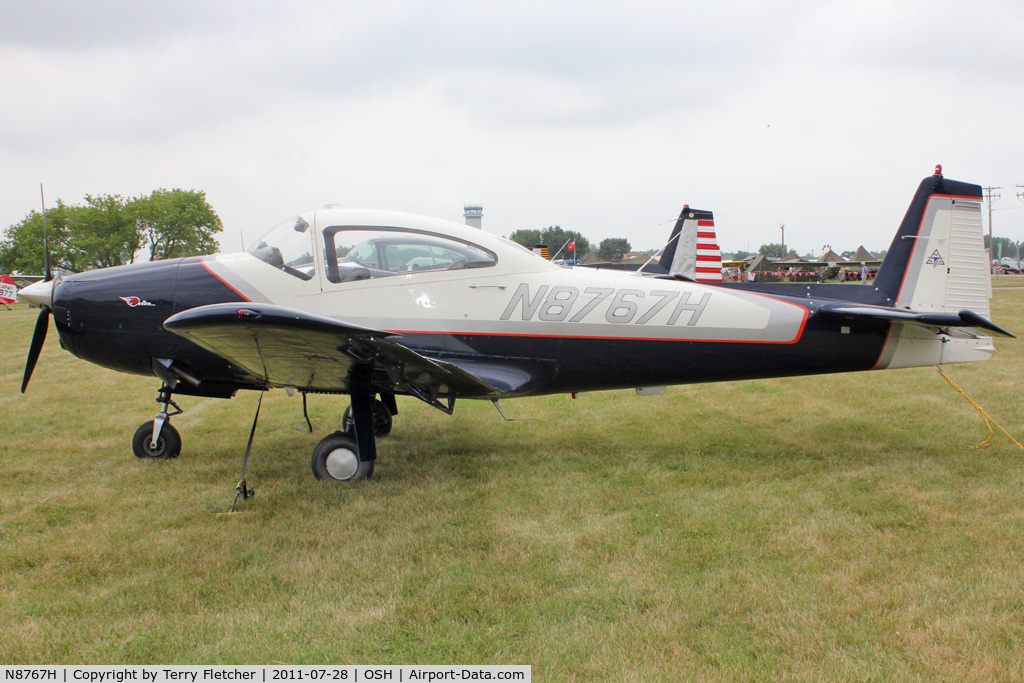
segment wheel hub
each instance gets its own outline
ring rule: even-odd
[[[334,478],[340,480],[346,480],[352,477],[356,473],[359,463],[358,456],[351,449],[345,448],[336,448],[327,455],[325,462],[326,468],[329,474]]]
[[[144,447],[149,456],[155,458],[160,458],[163,454],[166,446],[164,438],[161,436],[158,440],[155,449],[149,440],[144,443]]]

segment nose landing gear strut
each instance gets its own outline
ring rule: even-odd
[[[172,399],[173,387],[164,382],[155,401],[161,404],[161,408],[155,419],[139,426],[132,439],[132,449],[137,458],[166,459],[176,458],[179,454],[181,449],[181,438],[177,431],[170,423],[170,418],[183,412]],[[173,408],[173,412],[169,411],[169,406]]]

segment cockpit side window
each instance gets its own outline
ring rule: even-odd
[[[438,234],[399,228],[345,227],[328,227],[324,231],[324,252],[328,281],[338,283],[419,272],[489,267],[498,263],[495,253],[471,243]]]
[[[295,277],[309,281],[315,274],[315,264],[313,256],[311,234],[309,223],[299,215],[279,225],[268,232],[247,252],[272,266]]]

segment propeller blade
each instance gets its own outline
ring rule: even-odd
[[[25,393],[27,387],[43,346],[48,330],[50,309],[47,305],[42,305],[36,324],[28,355],[23,382],[21,388],[21,393]]]

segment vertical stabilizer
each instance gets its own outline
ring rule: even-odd
[[[722,258],[716,235],[712,211],[696,210],[685,205],[673,229],[669,244],[663,252],[659,263],[669,274],[679,274],[703,282],[721,282]]]
[[[938,172],[922,181],[879,271],[874,285],[895,307],[912,309],[916,311],[956,313],[967,309],[988,318],[991,293],[990,269],[983,241],[980,186],[946,179]]]

